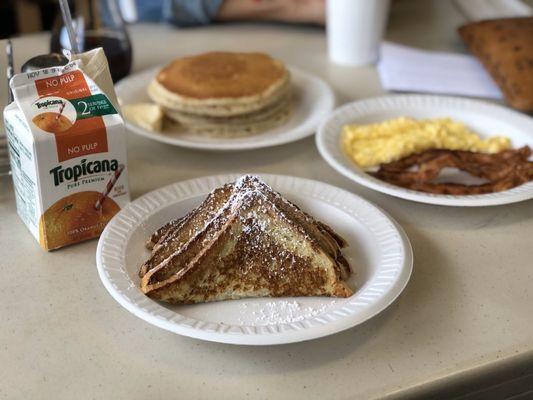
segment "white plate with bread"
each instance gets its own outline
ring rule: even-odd
[[[303,341],[325,336],[356,326],[381,312],[395,300],[407,284],[412,270],[413,257],[408,238],[396,222],[375,206],[357,195],[324,183],[290,176],[260,175],[266,191],[242,190],[244,183],[262,181],[238,175],[220,175],[179,182],[146,194],[128,205],[107,225],[99,240],[97,252],[97,267],[102,282],[111,295],[125,308],[143,320],[174,333],[204,340],[245,345],[269,345]],[[223,193],[230,197],[216,207],[202,207]],[[177,247],[171,248],[185,231],[190,236]],[[186,225],[197,217],[195,233]],[[197,210],[211,210],[207,221]],[[258,209],[251,208],[250,204],[260,204]],[[262,222],[249,225],[250,220]],[[245,199],[256,199],[249,204]]]

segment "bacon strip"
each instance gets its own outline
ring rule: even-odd
[[[395,185],[419,191],[440,194],[464,195],[483,194],[507,190],[533,180],[533,162],[528,161],[532,150],[527,146],[518,149],[508,150],[493,154],[478,153],[466,151],[434,149],[415,154],[393,162],[381,165],[378,171],[370,174],[382,180]],[[457,168],[474,176],[488,180],[490,182],[479,185],[467,185],[455,183],[436,183],[431,181],[436,179],[441,171],[445,167]]]

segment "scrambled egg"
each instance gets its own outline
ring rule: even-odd
[[[488,153],[495,153],[511,148],[511,143],[507,137],[498,136],[482,139],[475,133],[469,130],[464,124],[448,118],[419,120],[406,117],[402,117],[378,123],[365,125],[352,124],[343,126],[342,141],[343,149],[352,160],[362,168],[367,168],[390,162],[430,149],[438,149],[461,150]]]

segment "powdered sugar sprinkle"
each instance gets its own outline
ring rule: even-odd
[[[240,325],[252,324],[257,325],[281,324],[297,322],[312,318],[324,313],[325,311],[336,303],[336,300],[332,300],[313,307],[304,305],[300,302],[296,300],[276,300],[269,301],[260,305],[254,302],[244,302],[239,305],[239,316],[238,321]]]

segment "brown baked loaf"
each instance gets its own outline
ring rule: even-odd
[[[521,18],[512,18],[488,20],[466,24],[459,28],[459,34],[472,52],[483,64],[501,89],[509,105],[519,110],[527,112],[533,112],[533,17],[525,17]]]

